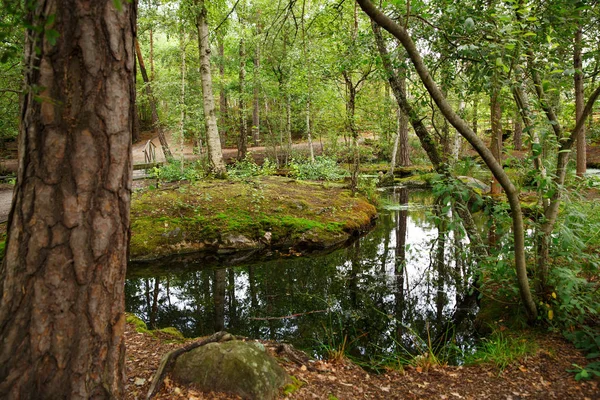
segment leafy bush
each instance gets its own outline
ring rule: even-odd
[[[596,359],[598,360],[588,364],[584,367],[574,364],[572,364],[576,368],[568,371],[576,373],[575,380],[585,380],[590,379],[595,376],[600,378],[600,327],[597,326],[593,328],[586,326],[581,330],[568,333],[565,336],[574,343],[577,348],[585,352],[588,359]]]
[[[177,160],[172,161],[164,164],[159,167],[155,167],[151,170],[150,175],[152,177],[167,182],[173,182],[185,180],[193,182],[201,179],[204,175],[200,165],[197,161],[186,166],[185,163],[182,169],[181,161]]]
[[[302,180],[318,180],[337,181],[349,176],[349,173],[338,165],[335,159],[318,155],[313,163],[308,160],[299,161],[293,159],[289,166],[291,171],[290,174],[294,178]]]
[[[266,158],[262,166],[259,166],[254,160],[252,155],[249,151],[243,160],[239,161],[238,159],[234,165],[228,167],[228,174],[231,179],[244,179],[257,176],[262,176],[273,175],[276,171],[276,167],[275,163]]]

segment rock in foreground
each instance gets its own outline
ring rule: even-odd
[[[222,343],[210,343],[190,351],[178,357],[172,375],[179,380],[186,383],[195,383],[204,391],[216,391],[236,394],[246,399],[276,399],[280,389],[289,379],[287,375],[272,356],[268,355],[261,343],[252,343],[234,340]]]

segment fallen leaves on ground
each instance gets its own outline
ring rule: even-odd
[[[349,362],[330,363],[326,361],[315,361],[310,363],[310,368],[280,359],[282,366],[302,384],[296,391],[284,398],[295,399],[321,399],[336,398],[340,400],[367,399],[463,399],[468,400],[491,399],[513,400],[524,399],[574,399],[591,400],[600,399],[600,389],[598,381],[576,382],[572,374],[566,371],[574,363],[585,364],[585,358],[570,344],[558,336],[540,339],[540,351],[534,356],[530,356],[500,373],[495,367],[484,365],[457,367],[452,366],[431,368],[428,372],[418,372],[416,368],[407,367],[403,371],[391,370],[384,374],[371,374]],[[153,375],[163,355],[181,345],[136,332],[134,326],[128,324],[126,334],[127,353],[126,362],[127,374],[126,399],[131,400],[145,399]],[[192,386],[178,383],[167,377],[155,399],[218,400],[241,398],[222,393],[204,393]],[[264,341],[265,347],[274,354],[277,344]]]

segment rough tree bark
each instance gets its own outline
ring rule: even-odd
[[[475,149],[504,189],[507,195],[512,212],[514,241],[515,263],[517,278],[520,294],[530,321],[535,321],[537,317],[537,309],[530,289],[526,266],[523,216],[518,196],[518,190],[513,184],[503,169],[486,146],[476,135],[468,124],[456,114],[432,78],[419,52],[407,31],[384,14],[368,0],[356,0],[365,13],[379,25],[400,40],[407,52],[418,74],[433,100],[446,118],[455,128]]]
[[[200,72],[202,83],[203,104],[205,121],[209,161],[212,172],[218,176],[222,176],[226,174],[225,164],[223,158],[217,123],[212,86],[212,79],[210,65],[210,51],[209,35],[207,19],[207,12],[204,0],[197,0],[198,13],[196,22],[197,26],[200,63]]]
[[[143,80],[145,84],[145,89],[151,111],[152,124],[157,133],[164,155],[167,160],[171,160],[173,157],[169,147],[159,120],[158,113],[149,78],[145,66],[139,44],[138,40],[135,38],[135,50],[137,55],[138,63]]]
[[[129,213],[131,189],[131,137],[135,101],[134,68],[135,2],[122,2],[122,9],[118,12],[112,0],[97,0],[92,2],[47,0],[37,2],[28,16],[28,25],[34,27],[47,27],[50,16],[54,15],[51,27],[60,34],[54,45],[43,37],[45,30],[28,29],[25,50],[25,85],[30,88],[43,88],[40,92],[31,89],[23,98],[19,142],[19,170],[8,225],[6,252],[0,271],[0,399],[123,399],[124,371],[124,284],[129,236]]]

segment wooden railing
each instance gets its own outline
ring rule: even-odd
[[[148,164],[156,163],[156,145],[150,140],[148,140],[144,148],[144,155],[145,163]]]

